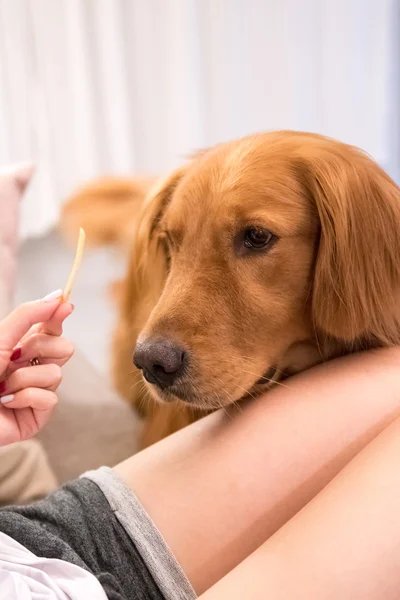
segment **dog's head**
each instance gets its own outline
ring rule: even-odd
[[[400,281],[400,191],[391,179],[368,157],[356,148],[316,135],[291,132],[280,132],[254,136],[216,147],[201,154],[162,183],[148,198],[136,237],[135,261],[135,295],[142,294],[146,324],[140,333],[134,355],[135,365],[141,370],[153,394],[163,401],[179,399],[201,408],[216,408],[257,392],[286,374],[301,370],[333,355],[359,348],[400,343],[399,311],[397,306]]]

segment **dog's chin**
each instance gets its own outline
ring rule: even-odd
[[[279,372],[276,367],[271,367],[252,385],[250,389],[235,399],[232,395],[228,396],[221,394],[221,389],[214,393],[199,389],[194,389],[192,385],[183,384],[177,385],[164,389],[155,384],[146,381],[146,386],[157,403],[183,403],[192,407],[197,410],[206,411],[215,410],[219,408],[225,407],[240,401],[252,398],[262,393],[274,385],[280,378]]]
[[[183,386],[174,386],[170,388],[163,389],[156,385],[147,383],[146,385],[155,401],[160,404],[169,403],[167,404],[173,403],[184,404],[193,408],[194,409],[206,412],[223,406],[224,405],[221,399],[213,398],[209,398],[207,394],[203,393],[199,390],[198,392],[192,389],[188,390]]]
[[[160,388],[158,385],[146,382],[145,384],[150,394],[155,401],[160,404],[168,403],[172,403],[180,400],[180,398],[169,390]]]

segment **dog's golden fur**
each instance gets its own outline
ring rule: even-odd
[[[76,243],[76,234],[81,226],[87,231],[91,244],[99,246],[109,244],[120,247],[127,253],[132,244],[135,222],[131,215],[137,215],[140,210],[144,197],[154,182],[154,178],[137,178],[133,179],[116,177],[103,177],[83,186],[69,200],[63,207],[61,223],[64,234]]]
[[[128,201],[121,213],[134,229],[128,272],[119,289],[119,316],[113,347],[113,374],[118,389],[146,418],[145,444],[153,442],[198,417],[194,410],[211,410],[264,390],[268,382],[262,378],[274,366],[273,381],[335,356],[373,347],[395,345],[400,343],[400,189],[376,163],[358,149],[318,135],[293,132],[279,132],[256,135],[212,148],[198,155],[149,192],[139,214]],[[187,375],[175,393],[156,391],[158,400],[184,399],[188,402],[162,403],[153,402],[139,372],[132,366],[132,353],[139,338],[166,336],[185,348],[191,357]],[[254,225],[270,230],[278,239],[268,252],[254,253],[243,251],[240,237],[245,229]],[[107,211],[100,202],[84,224],[90,237],[97,238],[103,229],[113,229],[117,238],[119,224],[110,220],[110,199]],[[83,201],[79,195],[65,209],[80,225]]]

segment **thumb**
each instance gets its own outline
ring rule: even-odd
[[[63,331],[63,323],[66,318],[74,311],[74,307],[71,303],[67,302],[63,302],[57,306],[56,309],[49,319],[37,327],[39,332],[54,336],[58,336],[62,335]]]

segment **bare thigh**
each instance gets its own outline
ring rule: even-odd
[[[201,600],[220,600],[228,598],[232,600],[262,600],[269,598],[276,600],[310,600],[398,600],[400,592],[400,420],[397,419],[346,466],[329,485],[252,555],[203,595]]]
[[[278,387],[263,396],[243,405],[241,411],[218,412],[188,427],[119,465],[116,470],[137,495],[165,538],[198,594],[204,592],[240,563],[269,538],[327,485],[348,462],[400,414],[400,350],[392,349],[375,351],[334,361],[311,370],[288,381],[287,385]]]

